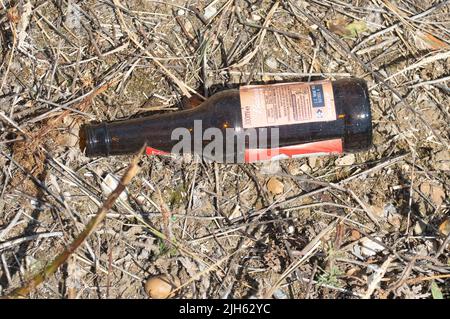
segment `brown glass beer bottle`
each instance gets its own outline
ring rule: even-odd
[[[228,90],[217,93],[195,108],[153,116],[128,120],[83,125],[80,130],[80,146],[87,156],[105,156],[131,154],[137,152],[146,142],[147,146],[146,154],[195,153],[206,159],[233,163],[286,158],[317,154],[337,154],[345,152],[355,152],[367,150],[372,144],[372,130],[370,101],[366,82],[362,79],[348,78],[335,81],[325,80],[306,83],[302,82],[243,86],[238,89]]]

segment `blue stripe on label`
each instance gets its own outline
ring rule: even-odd
[[[324,101],[324,97],[322,84],[318,84],[318,85],[310,85],[311,97],[313,107],[323,107],[325,106]]]

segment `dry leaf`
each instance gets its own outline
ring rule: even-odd
[[[17,6],[14,6],[7,10],[7,17],[9,21],[15,24],[19,23],[21,17],[19,12]]]
[[[448,44],[440,40],[429,33],[427,32],[423,32],[419,30],[417,30],[414,35],[414,41],[416,45],[419,49],[429,49],[434,50],[445,49],[450,48]]]
[[[371,205],[369,208],[370,208],[371,212],[379,218],[383,218],[384,216],[384,209],[383,207]]]
[[[358,268],[354,267],[353,267],[349,269],[346,273],[347,276],[354,276],[359,270]]]
[[[450,217],[445,220],[445,221],[440,224],[439,229],[439,230],[443,235],[448,236],[450,232]]]
[[[420,191],[424,193],[425,195],[429,197],[436,206],[440,206],[443,202],[445,198],[445,193],[444,189],[440,186],[439,185],[435,185],[429,182],[425,182],[420,185]]]
[[[345,26],[347,25],[347,21],[345,19],[340,18],[330,21],[327,22],[327,25],[330,31],[336,34],[341,35],[345,35],[347,31],[346,32]]]
[[[304,172],[305,173],[310,173],[311,171],[311,169],[309,165],[305,163],[306,164],[301,165],[300,167],[300,171]]]
[[[237,204],[230,215],[227,217],[231,220],[236,219],[234,218],[238,218],[242,216],[242,213],[239,205]]]
[[[353,248],[353,253],[358,256],[365,257],[370,257],[375,255],[379,252],[383,251],[385,248],[381,245],[374,241],[366,237],[361,240],[359,245],[355,245]],[[382,240],[378,237],[374,237],[379,241],[381,241]]]
[[[450,151],[446,149],[443,150],[438,152],[433,156],[434,158],[434,165],[436,169],[440,170],[449,171],[450,169]]]
[[[265,64],[270,68],[268,69],[277,70],[279,66],[279,65],[278,61],[273,57],[269,57],[265,60]]]
[[[345,29],[348,30],[349,34],[350,37],[354,38],[358,37],[358,35],[363,33],[368,30],[367,23],[366,25],[365,21],[356,21],[355,19],[355,21],[347,25]]]
[[[441,290],[437,285],[435,281],[433,281],[431,285],[431,290],[433,299],[444,299],[443,294]]]
[[[352,21],[354,22],[348,23],[345,19],[339,18],[328,22],[328,26],[331,31],[345,38],[351,38],[353,39],[358,37],[362,33],[366,32],[368,29],[367,25],[365,21],[357,20]]]

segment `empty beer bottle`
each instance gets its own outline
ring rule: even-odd
[[[321,154],[337,154],[345,152],[355,152],[367,150],[372,144],[372,131],[370,101],[366,82],[361,79],[348,78],[335,81],[325,80],[310,82],[296,82],[262,85],[242,86],[238,89],[226,90],[215,94],[195,108],[147,117],[118,121],[83,125],[80,130],[80,146],[87,156],[105,156],[131,154],[137,152],[146,142],[148,154],[191,153],[197,154],[208,160],[236,163],[278,159]]]

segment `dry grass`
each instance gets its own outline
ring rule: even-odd
[[[450,1],[371,0],[345,1],[243,1],[235,0],[193,1],[6,1],[0,1],[0,265],[0,296],[22,285],[77,236],[106,198],[99,185],[107,174],[122,175],[128,161],[125,157],[89,159],[76,148],[78,126],[86,121],[119,119],[183,107],[185,97],[193,96],[201,99],[234,84],[278,80],[307,80],[321,76],[335,78],[354,76],[366,79],[370,85],[374,123],[374,149],[358,155],[348,166],[337,166],[335,157],[283,160],[281,172],[274,173],[284,184],[284,193],[273,197],[266,189],[268,164],[242,165],[207,164],[193,160],[147,157],[141,163],[142,170],[128,188],[128,196],[118,201],[103,224],[58,272],[29,295],[33,298],[144,298],[143,281],[152,274],[169,273],[181,281],[176,297],[215,298],[275,297],[282,298],[431,298],[439,290],[448,297],[450,267],[449,248],[449,158]],[[371,254],[363,248],[369,242],[378,252]],[[155,236],[155,229],[165,236]]]

